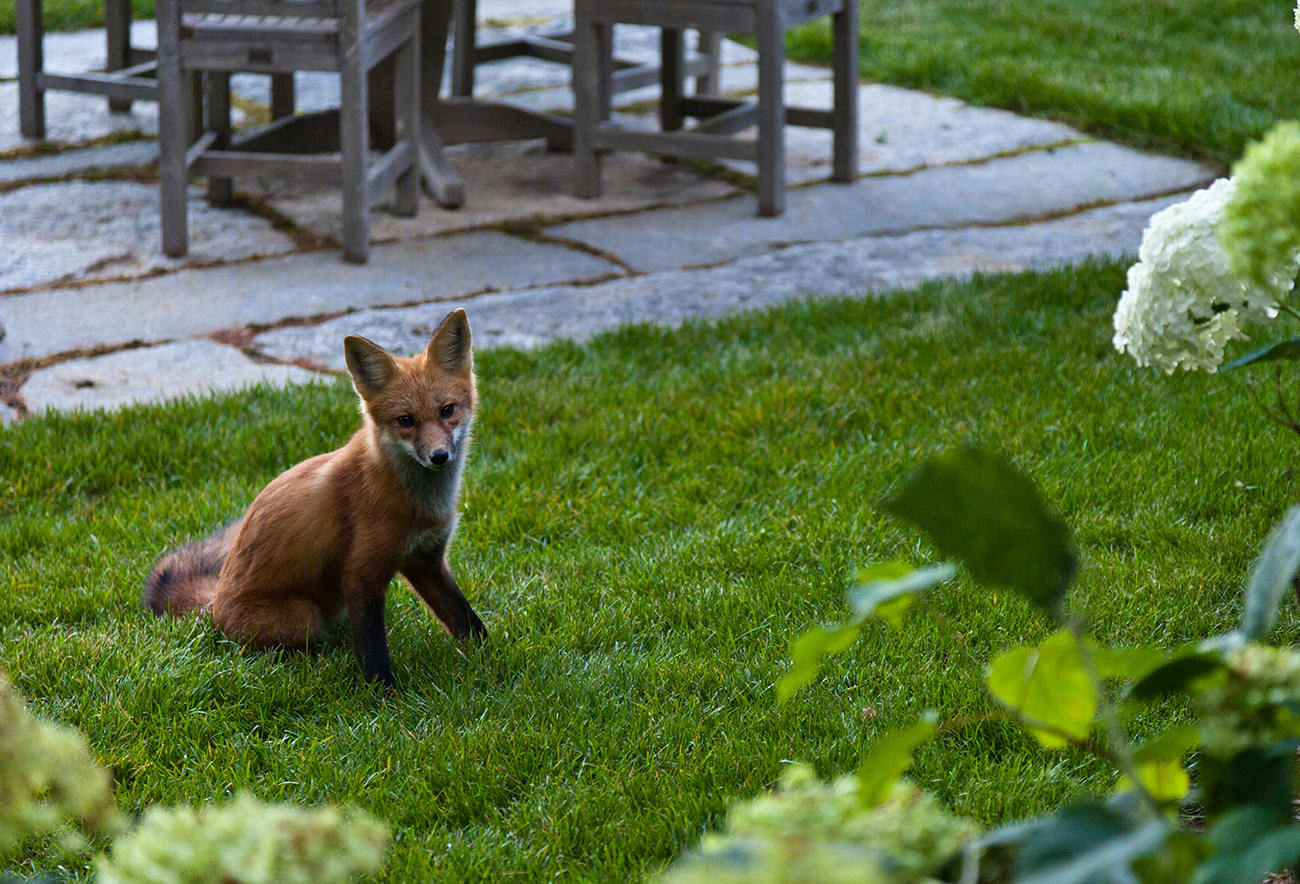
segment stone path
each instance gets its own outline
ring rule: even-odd
[[[861,85],[860,180],[850,185],[829,183],[829,133],[788,128],[789,210],[779,219],[756,218],[753,195],[740,186],[755,170],[742,162],[706,168],[622,152],[607,158],[603,198],[586,202],[570,195],[570,159],[535,141],[451,148],[450,157],[467,182],[468,203],[451,212],[424,200],[415,219],[374,212],[374,253],[366,266],[345,265],[338,256],[338,192],[289,190],[278,182],[241,181],[242,208],[211,209],[196,186],[190,197],[191,252],[181,261],[160,253],[154,106],[113,114],[96,97],[53,93],[47,99],[50,136],[63,148],[52,153],[18,136],[14,40],[0,37],[0,422],[49,409],[112,408],[138,401],[237,388],[250,383],[297,383],[342,370],[341,338],[355,331],[395,350],[415,351],[447,309],[459,304],[469,310],[478,345],[534,346],[559,337],[582,338],[626,322],[673,323],[815,294],[864,296],[938,277],[1044,267],[1097,255],[1134,254],[1150,214],[1214,178],[1215,169],[1093,140],[1062,125],[878,84]],[[478,91],[539,110],[563,112],[572,106],[565,68],[533,60],[510,60],[479,68]],[[485,30],[551,29],[564,23],[564,3],[480,0]],[[46,64],[71,71],[103,64],[102,34],[49,34]],[[825,69],[789,64],[786,91],[796,103],[830,106],[830,83]],[[753,52],[730,42],[724,51],[724,86],[741,94],[755,86]],[[620,28],[618,54],[650,60],[658,49],[655,31]],[[336,99],[331,80],[299,75],[300,105],[325,108]],[[253,112],[266,102],[264,81],[247,76],[236,81],[241,107]],[[618,112],[632,120],[649,108],[653,88],[619,96]],[[152,43],[152,25],[137,23],[136,44]]]

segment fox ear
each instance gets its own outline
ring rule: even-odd
[[[426,359],[429,366],[436,367],[451,374],[462,374],[472,370],[471,333],[466,313],[463,308],[457,308],[446,316],[435,331],[426,347]]]
[[[344,341],[345,357],[348,369],[353,379],[355,389],[364,399],[381,392],[397,372],[396,364],[392,356],[382,348],[365,338],[357,335],[348,335]]]

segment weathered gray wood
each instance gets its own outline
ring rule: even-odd
[[[15,0],[19,89],[19,121],[21,134],[34,138],[45,138],[45,111],[44,94],[48,91],[69,91],[101,95],[108,98],[109,109],[115,111],[129,110],[131,103],[137,100],[153,101],[157,96],[156,82],[145,77],[153,68],[144,64],[154,58],[155,52],[132,47],[129,42],[130,0],[105,0],[107,73],[89,72],[82,74],[51,74],[44,71],[42,0]]]
[[[105,5],[106,55],[107,69],[110,73],[130,66],[130,0],[106,0]],[[109,110],[117,112],[130,111],[131,101],[116,97],[109,97]]]
[[[269,17],[274,18],[289,17],[326,18],[339,17],[339,0],[186,0],[184,7],[186,15],[203,15],[241,17]]]
[[[679,103],[684,91],[684,80],[685,52],[682,32],[678,29],[662,28],[660,34],[660,62],[661,66],[659,115],[661,128],[665,131],[681,130],[684,122]]]
[[[160,77],[168,96],[177,95],[160,132],[164,218],[164,247],[170,255],[185,253],[184,189],[190,175],[207,175],[211,201],[230,201],[235,177],[258,176],[336,184],[343,191],[343,253],[346,260],[363,263],[369,255],[369,210],[379,190],[398,184],[397,211],[410,214],[418,209],[418,147],[422,132],[419,66],[419,0],[159,0]],[[234,140],[230,136],[229,71],[251,71],[272,74],[273,122]],[[295,70],[335,70],[340,76],[340,109],[331,113],[294,116],[292,78]],[[388,146],[372,160],[369,89],[371,74],[384,92],[375,103],[381,115],[376,137]],[[206,104],[207,113],[196,141],[175,119],[193,116]],[[188,95],[184,85],[197,83],[200,72],[206,72],[206,91]]]
[[[418,69],[421,46],[419,28],[413,24],[407,28],[407,39],[397,50],[393,60],[394,71],[393,94],[396,145],[388,154],[396,154],[401,151],[400,158],[392,163],[396,177],[396,196],[393,210],[400,216],[414,216],[418,211],[420,179],[416,146],[419,142],[422,132],[421,108],[419,91],[420,79]],[[373,170],[370,175],[372,183],[380,178]],[[372,188],[368,200],[376,198]],[[387,156],[376,168],[389,161]]]
[[[190,162],[186,155],[189,144],[187,118],[191,101],[181,64],[180,47],[180,11],[177,0],[156,0],[155,8],[158,21],[159,172],[162,249],[170,257],[182,257],[188,249],[186,190],[189,177]]]
[[[45,127],[44,90],[37,84],[37,75],[43,68],[43,24],[40,0],[16,0],[15,14],[16,22],[19,84],[20,134],[31,138],[45,138]]]
[[[474,86],[474,69],[476,61],[476,0],[455,0],[453,8],[453,50],[451,95],[459,97],[472,97]]]
[[[833,81],[833,105],[831,125],[833,132],[832,180],[851,183],[857,176],[858,132],[858,106],[859,53],[858,6],[854,0],[845,0],[832,19]]]
[[[573,139],[574,191],[580,198],[595,198],[601,193],[601,170],[595,139],[598,122],[606,117],[601,107],[601,91],[604,68],[601,62],[602,23],[578,16],[574,34],[575,50],[572,76],[575,110],[575,122]]]
[[[683,156],[713,156],[756,160],[759,215],[780,215],[785,209],[785,125],[831,128],[834,133],[834,173],[837,180],[850,180],[856,171],[857,23],[855,0],[574,0],[577,34],[599,33],[619,22],[661,27],[661,132],[630,131],[605,121],[609,115],[586,99],[576,101],[576,115],[575,190],[581,197],[599,194],[598,150],[627,149]],[[834,107],[830,110],[783,106],[784,37],[788,27],[828,14],[833,16],[835,81]],[[744,102],[705,93],[718,87],[719,32],[754,33],[758,46],[758,93],[755,101]],[[595,56],[581,53],[575,61],[575,93],[608,94],[612,74]],[[699,58],[703,63],[695,96],[684,96],[682,82],[691,66],[684,57],[679,30],[686,28],[700,29]],[[732,137],[751,126],[757,126],[757,139]],[[686,116],[699,120],[694,128],[680,131]],[[577,68],[595,66],[594,84],[591,71]]]
[[[157,88],[155,80],[143,78],[125,78],[110,74],[88,73],[76,75],[68,75],[41,73],[35,77],[42,91],[50,90],[69,91],[101,95],[125,104],[128,108],[132,100],[155,100]]]
[[[296,182],[319,184],[335,183],[338,179],[341,160],[339,154],[249,154],[242,151],[224,151],[207,148],[194,159],[192,173],[199,176],[242,177],[264,177]]]
[[[730,136],[709,134],[688,130],[673,132],[651,132],[633,131],[608,123],[602,123],[596,129],[594,140],[597,148],[620,150],[635,150],[653,154],[683,157],[717,157],[755,161],[759,155],[755,139],[738,139]]]
[[[230,73],[225,71],[212,71],[205,74],[207,98],[206,105],[206,133],[214,136],[211,147],[216,150],[225,150],[230,146],[231,126],[231,104]],[[228,205],[233,196],[233,184],[231,178],[208,174],[207,197],[210,203],[216,205]]]
[[[533,113],[514,105],[494,102],[486,102],[464,97],[449,97],[438,104],[437,125],[444,142],[448,144],[472,143],[498,141],[507,136],[514,140],[545,138],[551,150],[564,151],[569,149],[573,138],[572,123],[561,117]]]
[[[375,202],[387,190],[396,186],[399,198],[394,202],[394,213],[406,217],[415,214],[414,203],[406,203],[398,180],[410,174],[419,175],[415,170],[415,149],[411,141],[400,141],[367,166],[365,182],[368,202]],[[414,200],[418,203],[418,181]]]
[[[757,155],[758,173],[758,213],[762,216],[779,216],[785,209],[784,179],[783,86],[785,22],[775,0],[757,0],[758,86]]]
[[[427,114],[421,114],[421,125],[423,129],[423,137],[418,144],[418,161],[424,186],[430,197],[442,208],[457,208],[464,204],[466,197],[465,187],[460,176],[445,159],[442,141]]]
[[[368,259],[369,243],[369,205],[366,177],[368,138],[367,78],[362,53],[356,50],[363,41],[360,3],[345,3],[339,23],[338,45],[346,48],[341,54],[340,81],[340,142],[342,157],[341,182],[343,208],[342,241],[344,260],[362,264]]]
[[[695,92],[705,94],[720,94],[721,90],[720,72],[721,64],[721,46],[722,34],[716,31],[700,31],[698,37],[697,53],[701,62],[700,68],[691,71],[697,75]]]
[[[727,109],[705,114],[690,114],[701,120],[693,129],[703,133],[726,135],[738,133],[755,125],[757,121],[758,109],[756,102],[738,102],[733,106]],[[703,102],[692,103],[697,106]]]
[[[294,76],[292,72],[271,75],[271,86],[270,111],[272,119],[287,117],[294,113],[295,103],[295,85]]]

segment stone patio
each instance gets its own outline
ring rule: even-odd
[[[629,321],[673,323],[813,294],[867,296],[937,277],[1051,266],[1095,255],[1134,254],[1151,213],[1214,179],[1217,170],[1186,160],[1149,155],[1086,137],[1067,126],[874,83],[860,86],[860,180],[848,185],[829,183],[829,134],[787,128],[789,207],[780,219],[759,219],[745,183],[753,164],[669,163],[641,154],[614,153],[605,162],[604,197],[586,202],[570,195],[570,158],[534,141],[451,147],[447,155],[464,178],[469,199],[461,209],[445,210],[425,199],[413,220],[375,210],[373,257],[361,268],[342,263],[337,247],[338,192],[290,190],[275,182],[242,181],[242,207],[212,209],[195,186],[190,199],[191,253],[181,261],[161,256],[154,180],[156,109],[145,104],[115,115],[93,96],[50,93],[46,104],[50,136],[62,149],[48,153],[17,135],[14,40],[0,37],[0,371],[4,421],[46,409],[115,408],[133,402],[237,388],[252,382],[297,383],[341,370],[341,337],[355,331],[393,348],[415,350],[447,308],[466,306],[480,346],[535,346],[559,337],[582,338]],[[508,60],[479,68],[477,92],[550,113],[571,109],[566,68],[532,60]],[[481,37],[564,26],[564,4],[480,1]],[[47,64],[71,70],[103,64],[102,33],[47,35]],[[829,71],[790,64],[786,94],[800,104],[829,106]],[[724,86],[740,94],[753,89],[753,52],[730,42],[724,52]],[[619,30],[619,55],[651,59],[657,45],[655,32],[627,27]],[[300,106],[325,108],[335,99],[332,82],[299,75]],[[648,125],[653,88],[619,96],[619,113]],[[251,107],[267,99],[261,78],[240,77],[235,89]],[[151,23],[136,24],[136,44],[152,43]]]

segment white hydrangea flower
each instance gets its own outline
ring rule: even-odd
[[[1230,340],[1247,338],[1243,328],[1276,317],[1278,301],[1291,290],[1293,279],[1276,277],[1265,286],[1253,285],[1233,275],[1215,231],[1226,205],[1236,190],[1231,179],[1220,179],[1187,200],[1164,209],[1152,217],[1142,239],[1138,262],[1129,269],[1126,288],[1115,311],[1113,343],[1117,350],[1131,354],[1140,365],[1155,365],[1170,373],[1179,368],[1214,372],[1223,361],[1224,347]]]

